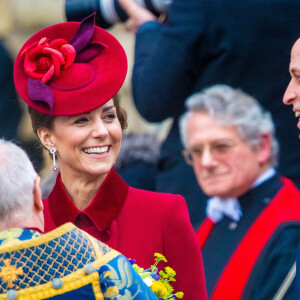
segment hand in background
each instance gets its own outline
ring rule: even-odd
[[[155,15],[150,12],[150,11],[136,3],[134,0],[119,0],[119,3],[124,10],[127,14],[129,18],[124,25],[125,25],[126,30],[136,33],[137,30],[139,26],[147,22],[152,21],[156,21],[157,19]]]

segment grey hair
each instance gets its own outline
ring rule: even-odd
[[[21,212],[25,214],[31,210],[33,205],[33,193],[35,180],[38,176],[26,152],[16,145],[14,143],[0,139],[0,221],[7,219],[15,213]]]
[[[196,112],[207,112],[218,124],[226,126],[236,126],[237,129],[240,135],[253,149],[259,145],[261,141],[261,136],[265,134],[270,134],[272,137],[271,151],[269,161],[272,166],[276,166],[278,163],[279,144],[275,136],[275,128],[270,112],[264,111],[256,99],[238,89],[235,89],[226,85],[218,84],[205,89],[201,92],[196,93],[187,98],[185,103],[187,110],[180,118],[180,133],[182,142],[185,147],[188,147],[187,130],[187,126],[190,115]]]

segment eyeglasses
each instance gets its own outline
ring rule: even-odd
[[[217,159],[221,159],[225,157],[229,154],[233,147],[237,145],[237,144],[242,141],[224,140],[218,140],[206,145],[202,145],[200,144],[193,147],[192,148],[183,150],[182,153],[185,159],[187,164],[192,165],[196,159],[202,158],[204,151],[207,147],[211,154],[211,155]]]

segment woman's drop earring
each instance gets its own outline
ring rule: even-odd
[[[56,172],[57,170],[55,152],[56,154],[56,148],[54,147],[50,149],[50,153],[52,154],[53,162],[53,172]]]

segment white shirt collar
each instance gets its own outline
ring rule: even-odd
[[[216,223],[222,220],[224,216],[230,217],[233,221],[238,222],[242,216],[242,211],[238,199],[233,197],[222,200],[218,197],[213,197],[208,199],[206,209],[206,215]],[[274,167],[270,167],[262,174],[256,179],[251,188],[252,189],[260,185],[267,180],[272,177],[277,173]]]
[[[252,186],[252,189],[258,186],[269,179],[269,178],[273,177],[276,173],[276,171],[274,167],[271,167],[269,168],[262,174],[256,179]]]

